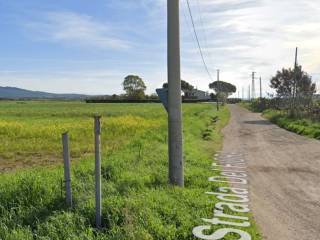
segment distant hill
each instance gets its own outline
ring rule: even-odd
[[[88,97],[89,97],[89,95],[77,94],[58,94],[45,92],[35,91],[28,90],[14,87],[0,87],[0,99],[71,99],[84,99]]]

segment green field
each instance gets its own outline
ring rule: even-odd
[[[218,186],[208,182],[207,178],[211,175],[210,166],[215,152],[221,148],[222,138],[220,131],[230,118],[227,107],[216,113],[212,104],[183,104],[184,125],[185,188],[176,188],[167,185],[167,126],[166,113],[160,104],[87,104],[79,102],[31,101],[24,102],[4,101],[0,103],[0,168],[2,172],[0,179],[0,240],[35,240],[112,239],[165,240],[192,239],[192,228],[202,223],[201,218],[211,216],[216,200],[203,193],[214,189]],[[104,228],[99,231],[95,230],[94,189],[93,114],[102,115],[102,162],[103,220]],[[61,184],[63,176],[61,145],[61,134],[65,131],[69,131],[72,162],[72,183],[75,205],[74,209],[68,210],[65,205]],[[255,239],[261,239],[254,224],[249,231]],[[238,236],[230,236],[226,239],[238,239]]]

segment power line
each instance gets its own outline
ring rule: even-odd
[[[203,32],[204,39],[205,49],[207,49],[207,56],[209,57],[209,60],[212,60],[211,54],[209,50],[208,49],[209,49],[209,45],[208,45],[206,29],[204,25],[203,16],[202,18],[203,13],[202,15],[202,10],[200,4],[200,0],[197,0],[196,2],[198,7],[200,23],[202,28]]]
[[[192,13],[190,4],[189,0],[186,0],[188,7],[189,12],[192,24],[192,25],[196,39],[200,54],[206,71],[208,74],[211,80],[214,81],[209,70],[205,60],[201,46],[199,40],[198,35],[196,30],[194,21]]]
[[[183,8],[182,6],[182,10],[184,17],[184,18],[186,25],[186,29],[187,27],[189,31],[188,31],[194,43],[197,45],[195,37],[191,29],[191,26],[187,16],[185,8],[187,8],[186,1],[184,1],[185,3]]]

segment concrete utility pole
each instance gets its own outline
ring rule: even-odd
[[[252,72],[252,83],[251,87],[252,93],[251,98],[254,99],[255,99],[255,72]]]
[[[260,75],[260,99],[262,99],[262,80]]]
[[[296,47],[295,56],[294,71],[294,84],[292,96],[293,100],[292,103],[292,107],[295,108],[296,103],[297,87],[297,65],[298,51],[298,47]]]
[[[251,100],[250,91],[250,86],[249,84],[248,91],[248,100],[250,101]]]
[[[179,0],[167,0],[168,22],[168,44],[168,91],[168,124],[169,130],[168,134],[169,142],[169,180],[170,184],[184,187],[184,169],[182,133],[182,111],[181,84],[180,61],[180,34],[179,11]]]
[[[296,94],[297,82],[296,71],[298,62],[297,64],[298,59],[297,61],[298,55],[298,47],[296,47],[295,56],[294,72],[294,77],[295,75],[294,82],[294,89],[295,93],[294,91],[294,97]]]
[[[221,70],[217,69],[217,78],[218,90],[216,98],[217,96],[217,111],[219,111],[219,96],[218,98],[220,91],[220,85],[219,87],[220,83],[219,85],[220,75],[220,71]]]
[[[100,141],[101,129],[100,116],[95,116],[94,119],[94,124],[95,144],[95,177],[96,197],[96,226],[97,228],[101,228],[102,224],[101,223],[102,215],[102,211],[101,190],[101,152]]]

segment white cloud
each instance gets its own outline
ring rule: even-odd
[[[121,92],[121,81],[126,74],[135,72],[146,80],[149,92],[153,92],[154,88],[161,86],[162,82],[166,81],[166,15],[166,0],[108,0],[101,4],[101,8],[105,7],[106,11],[114,11],[121,21],[117,23],[107,15],[103,19],[84,14],[74,12],[58,11],[41,14],[34,14],[33,19],[26,24],[29,36],[36,40],[56,42],[69,46],[79,46],[104,52],[103,58],[108,58],[109,62],[102,60],[98,55],[88,50],[85,55],[90,59],[82,57],[76,59],[71,55],[66,59],[56,59],[54,64],[40,65],[49,70],[46,74],[36,73],[21,76],[22,69],[19,74],[12,73],[9,78],[27,86],[24,82],[29,82],[36,90],[40,86],[49,86],[61,92],[64,86],[79,92]],[[295,46],[299,46],[299,62],[320,86],[320,34],[320,14],[320,1],[311,0],[190,0],[196,26],[207,64],[215,79],[217,68],[221,69],[221,79],[235,84],[241,92],[242,87],[246,90],[251,81],[251,72],[256,71],[258,76],[262,75],[263,83],[263,90],[270,91],[268,86],[270,78],[277,70],[283,67],[293,67]],[[181,37],[182,77],[201,89],[208,90],[209,78],[204,69],[194,38],[186,4],[186,0],[181,0],[181,14],[182,32]],[[78,73],[76,74],[65,73],[55,74],[55,69],[67,69]],[[90,84],[88,78],[101,83],[102,88]],[[105,74],[112,72],[113,76],[99,77],[94,72]],[[28,59],[30,67],[38,64]]]
[[[62,43],[71,45],[75,45],[103,49],[127,49],[132,47],[131,43],[117,36],[118,30],[113,27],[107,22],[100,22],[96,20],[91,16],[72,12],[50,12],[45,14],[44,14],[42,19],[28,22],[26,25],[29,35],[38,40],[42,40]]]
[[[320,72],[320,61],[319,57],[320,49],[320,28],[319,1],[303,0],[220,0],[190,0],[200,40],[203,47],[208,65],[214,76],[216,68],[220,68],[224,79],[238,86],[240,90],[251,83],[251,72],[256,71],[258,76],[262,74],[264,90],[270,91],[269,84],[270,77],[280,68],[293,66],[295,46],[299,46],[299,62],[309,74]],[[197,72],[203,76],[202,82],[208,82],[209,78],[204,74],[204,70],[196,47],[188,31],[189,25],[183,25],[184,35],[182,52],[184,65],[188,65],[188,71],[194,71],[192,77],[196,77]],[[314,80],[319,81],[320,75],[314,74]],[[201,25],[200,10],[204,24]]]

